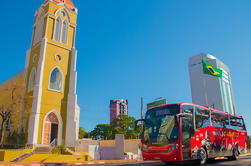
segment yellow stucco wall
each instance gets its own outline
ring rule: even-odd
[[[18,130],[20,119],[20,113],[23,99],[24,81],[24,76],[23,72],[21,72],[16,75],[12,77],[8,80],[0,84],[0,107],[4,107],[4,110],[8,109],[7,108],[11,110],[11,130],[10,132],[8,131],[5,132],[5,137],[4,144],[8,144],[8,142],[7,138],[8,134],[15,132],[13,131],[17,132]],[[12,96],[14,97],[12,101]],[[1,122],[2,120],[0,116]]]
[[[44,21],[42,38],[46,37],[47,39],[44,68],[42,87],[41,105],[40,112],[39,124],[38,137],[38,144],[42,144],[42,137],[43,121],[46,114],[51,110],[55,110],[61,115],[63,122],[62,136],[62,140],[66,139],[65,138],[67,109],[67,105],[69,86],[70,73],[71,59],[72,49],[74,46],[76,24],[77,18],[77,14],[73,12],[67,8],[63,5],[57,5],[51,2],[46,3],[41,6],[43,10],[44,15],[43,19]],[[28,89],[30,76],[33,70],[36,69],[36,75],[38,74],[39,60],[42,48],[42,42],[40,41],[34,45],[34,35],[33,35],[31,47],[29,57],[27,70],[24,71],[13,77],[0,85],[0,104],[9,104],[10,100],[10,93],[14,87],[15,89],[15,95],[21,97],[20,103],[15,106],[15,110],[12,115],[13,123],[12,132],[17,130],[20,125],[25,128],[26,137],[28,132],[29,126],[29,119],[31,114],[34,97],[34,90],[29,92]],[[53,40],[55,20],[59,13],[57,11],[62,9],[67,13],[67,19],[69,24],[68,31],[68,41],[66,44]],[[52,71],[55,67],[58,67],[62,73],[63,77],[63,88],[62,92],[53,91],[49,89],[50,76]],[[56,61],[54,57],[58,54],[62,57],[62,61]],[[38,16],[38,12],[37,12],[34,23],[36,23]],[[36,24],[34,25],[33,34],[35,34],[36,28]],[[25,72],[27,76],[25,81]]]
[[[40,118],[39,127],[38,144],[40,144],[42,135],[43,120],[45,116],[49,111],[54,110],[58,111],[60,114],[63,120],[63,131],[62,135],[64,140],[65,135],[66,123],[67,103],[69,87],[69,77],[70,57],[71,52],[67,50],[57,47],[53,46],[55,45],[48,44],[47,46],[44,70],[43,81],[43,87],[42,100],[40,112],[41,117]],[[49,89],[50,76],[52,71],[55,67],[58,67],[61,71],[63,75],[63,85],[62,92],[57,92]],[[62,57],[62,59],[59,63],[55,59],[55,55],[59,53]]]
[[[24,106],[25,104],[24,111],[24,116],[26,124],[25,125],[26,132],[28,132],[29,118],[32,107],[33,99],[34,99],[33,94],[34,91],[33,90],[29,92],[28,89],[30,78],[31,73],[33,69],[35,69],[37,74],[37,68],[39,60],[40,53],[41,49],[41,42],[31,48],[30,53],[30,57],[28,62],[29,64],[27,71],[27,82],[25,86],[25,91]]]

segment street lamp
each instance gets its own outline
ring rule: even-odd
[[[156,100],[164,98],[162,97],[164,96],[160,96],[155,99]]]

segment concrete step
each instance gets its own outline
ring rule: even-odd
[[[34,153],[41,154],[47,154],[51,153],[52,149],[50,146],[38,146],[40,147],[36,147],[34,150]]]

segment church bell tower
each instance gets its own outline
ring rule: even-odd
[[[59,145],[63,144],[69,147],[74,147],[75,143],[78,138],[79,118],[80,109],[77,104],[76,85],[77,78],[76,65],[77,51],[75,47],[77,10],[71,0],[46,0],[37,11],[35,15],[35,20],[33,28],[33,34],[31,47],[27,52],[25,72],[26,81],[23,113],[22,118],[23,120],[22,125],[28,134],[27,144],[32,145],[47,145],[53,142]]]

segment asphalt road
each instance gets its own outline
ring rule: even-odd
[[[94,165],[101,166],[166,166],[170,165],[181,166],[191,166],[191,165],[195,166],[197,164],[189,162],[185,163],[178,163],[170,164],[166,164],[163,162],[129,162],[127,163],[114,163],[100,164],[96,164]],[[239,160],[234,161],[230,161],[227,159],[218,159],[214,161],[207,164],[205,165],[208,166],[229,166],[233,165],[242,166],[251,166],[251,154],[245,156],[241,156],[240,155]],[[83,166],[85,166],[84,164]]]

